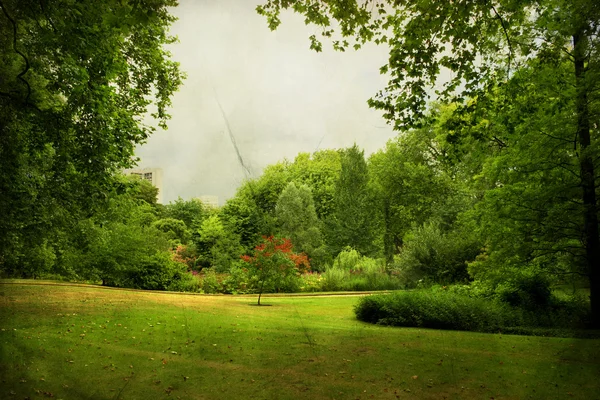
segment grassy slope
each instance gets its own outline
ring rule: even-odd
[[[239,297],[185,295],[109,290],[81,287],[10,285],[0,284],[0,398],[40,398],[51,395],[58,399],[144,399],[163,398],[200,399],[394,399],[398,398],[431,399],[594,399],[600,397],[600,340],[557,339],[371,326],[354,320],[352,309],[356,297],[328,297],[264,298],[271,307],[249,306],[255,299]]]

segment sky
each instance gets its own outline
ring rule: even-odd
[[[285,159],[292,161],[299,152],[313,152],[318,149],[337,149],[351,146],[355,143],[369,154],[383,147],[395,134],[383,118],[380,111],[370,109],[365,102],[387,83],[384,77],[379,75],[379,67],[386,63],[387,48],[370,45],[358,51],[336,52],[324,41],[324,52],[318,53],[309,49],[309,35],[320,32],[315,28],[305,26],[302,17],[289,12],[282,15],[282,24],[275,32],[269,31],[265,18],[258,15],[254,9],[260,0],[180,0],[180,4],[172,13],[180,19],[171,27],[171,33],[178,36],[180,42],[168,48],[188,76],[173,98],[172,117],[167,131],[159,130],[135,151],[140,160],[139,168],[163,168],[163,202],[167,203],[180,197],[187,199],[203,195],[217,195],[221,205],[233,195],[246,176],[239,162],[226,125],[226,118],[245,163],[249,166],[253,178],[258,177],[266,166]]]

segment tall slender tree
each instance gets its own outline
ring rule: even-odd
[[[336,185],[334,200],[335,204],[334,212],[327,221],[326,237],[328,246],[332,249],[333,255],[337,255],[346,245],[352,247],[364,255],[372,255],[375,251],[373,226],[375,218],[375,211],[371,203],[373,198],[370,190],[368,170],[363,151],[355,145],[349,148],[341,151],[341,166],[340,177]]]

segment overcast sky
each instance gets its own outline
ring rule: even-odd
[[[180,197],[186,199],[202,195],[217,195],[221,204],[233,195],[245,176],[238,160],[217,101],[221,103],[243,158],[250,167],[254,177],[259,176],[264,167],[286,158],[292,161],[299,152],[312,152],[318,149],[349,147],[355,142],[368,154],[382,147],[394,134],[379,112],[368,108],[366,101],[385,85],[385,78],[378,74],[379,67],[386,63],[386,47],[369,46],[359,51],[335,52],[328,47],[321,54],[310,50],[308,36],[319,31],[304,25],[300,16],[289,13],[282,16],[282,25],[274,32],[269,31],[265,18],[256,14],[255,7],[261,0],[180,0],[180,6],[173,11],[179,19],[170,31],[179,37],[180,43],[171,48],[174,58],[189,76],[173,99],[172,117],[167,131],[159,131],[136,151],[141,160],[139,167],[163,168],[163,201],[167,203]]]

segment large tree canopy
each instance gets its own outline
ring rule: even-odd
[[[476,1],[468,0],[362,0],[268,0],[257,8],[258,13],[265,16],[272,31],[278,27],[282,10],[290,9],[303,15],[306,23],[317,26],[324,38],[331,38],[335,49],[343,51],[350,47],[357,49],[367,42],[383,43],[389,47],[389,61],[380,70],[390,78],[387,87],[369,101],[372,106],[386,111],[385,116],[399,128],[411,127],[425,115],[429,98],[434,92],[430,88],[438,82],[444,87],[435,93],[438,98],[449,100],[475,96],[490,84],[505,79],[530,58],[537,56],[546,58],[548,62],[564,58],[570,59],[575,63],[578,57],[588,61],[586,68],[588,84],[597,79],[600,7],[595,0],[480,0]],[[313,34],[310,38],[312,49],[322,51],[321,39]],[[444,72],[451,72],[451,78],[446,82],[437,81]]]
[[[368,101],[370,105],[385,112],[385,116],[398,130],[422,125],[431,97],[458,103],[457,113],[476,115],[481,110],[491,110],[486,98],[491,94],[496,101],[495,93],[504,84],[522,79],[518,71],[525,70],[533,77],[552,74],[556,77],[524,89],[550,94],[549,103],[557,107],[554,111],[544,108],[542,115],[535,110],[518,113],[517,120],[505,120],[514,116],[510,109],[511,97],[507,96],[492,108],[498,119],[484,121],[475,129],[455,129],[468,135],[477,134],[479,140],[492,139],[504,145],[495,135],[497,126],[493,123],[505,119],[499,126],[518,129],[527,125],[542,134],[553,135],[557,127],[561,130],[560,139],[571,137],[572,150],[562,154],[570,160],[562,160],[568,170],[576,165],[575,179],[581,207],[571,208],[572,221],[582,220],[580,236],[591,293],[591,301],[594,323],[600,326],[600,243],[598,223],[598,204],[596,190],[599,178],[596,152],[600,101],[600,3],[595,0],[410,0],[350,0],[268,0],[256,10],[267,18],[270,28],[275,29],[280,23],[281,10],[290,9],[305,16],[305,22],[320,27],[323,37],[332,37],[334,49],[343,50],[350,46],[357,48],[369,41],[386,44],[389,48],[389,60],[380,70],[389,77],[388,85]],[[546,161],[554,157],[554,148],[550,145],[533,147]],[[534,198],[520,197],[519,208],[526,209],[534,202]],[[314,34],[310,39],[312,48],[319,51],[323,48],[320,41]],[[547,204],[531,190],[521,194],[533,194],[538,204]],[[551,125],[553,115],[563,115],[564,119]],[[570,181],[562,192],[572,191],[574,185]],[[444,75],[451,76],[445,83],[439,79]],[[553,187],[551,192],[560,193],[561,189]],[[521,213],[511,212],[509,218]]]
[[[115,171],[132,166],[134,146],[143,142],[155,129],[141,122],[150,113],[163,128],[169,116],[167,112],[171,96],[181,83],[183,77],[176,62],[172,61],[165,46],[176,41],[167,31],[175,18],[169,14],[169,8],[177,4],[176,0],[108,0],[104,1],[80,0],[0,0],[0,183],[0,232],[0,268],[7,263],[18,263],[22,248],[39,245],[40,240],[60,225],[68,226],[70,217],[79,213],[89,214],[94,205],[106,199]]]

